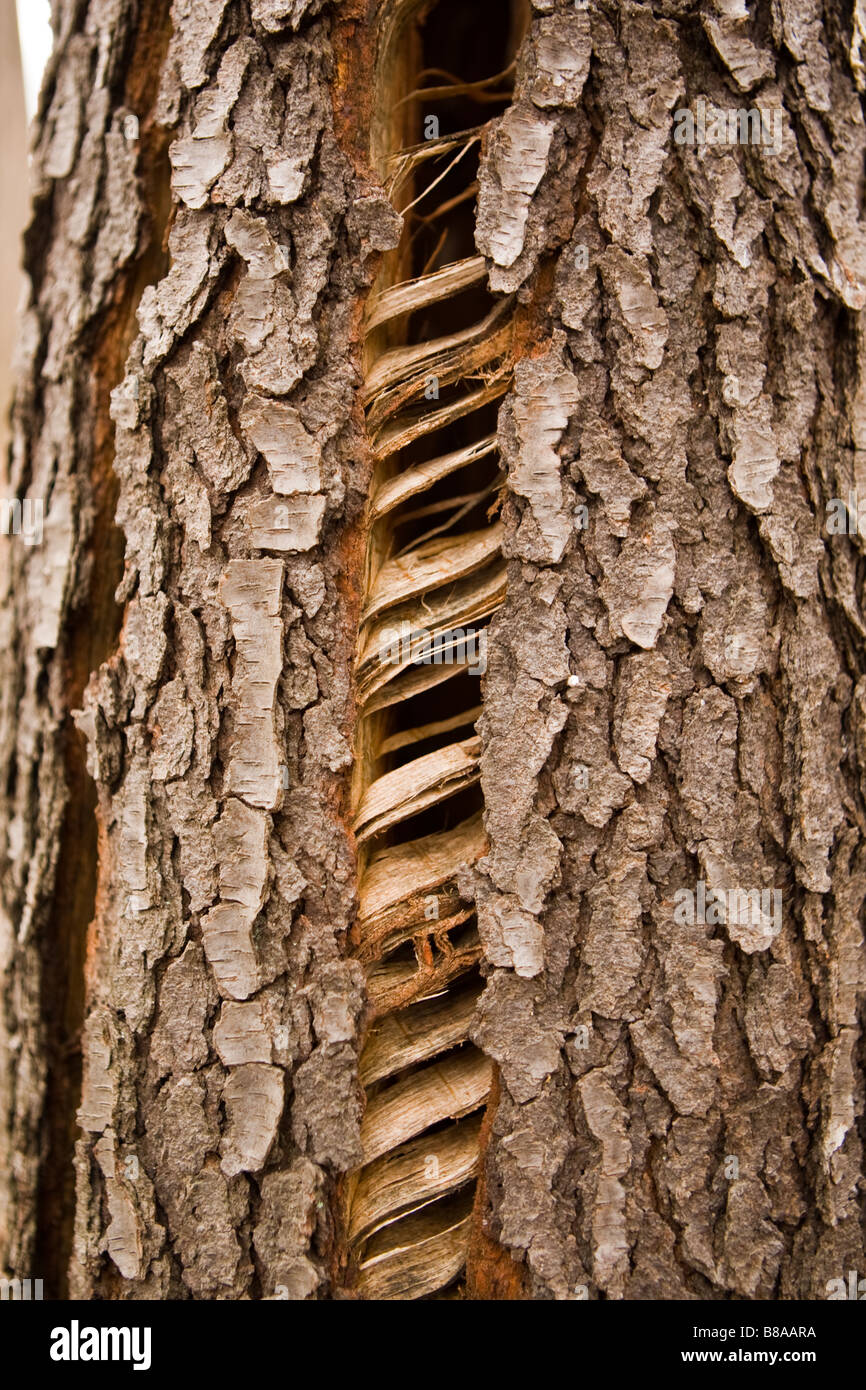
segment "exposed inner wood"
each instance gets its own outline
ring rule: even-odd
[[[484,260],[474,252],[474,195],[483,124],[505,108],[513,75],[513,15],[510,0],[487,0],[485,32],[468,44],[466,11],[452,0],[433,5],[402,0],[390,13],[380,59],[380,91],[394,114],[377,128],[374,153],[394,205],[405,217],[401,245],[386,258],[366,314],[367,356],[364,396],[370,445],[377,463],[368,511],[368,555],[356,670],[361,711],[353,790],[355,833],[361,856],[358,958],[367,969],[370,1022],[360,1065],[368,1100],[362,1127],[364,1163],[348,1184],[347,1226],[357,1291],[365,1298],[416,1299],[461,1292],[480,1152],[481,1115],[491,1084],[491,1064],[468,1040],[480,987],[478,937],[472,903],[460,899],[459,874],[486,852],[475,723],[481,711],[485,625],[506,594],[497,496],[501,478],[495,431],[497,401],[509,387],[513,304],[488,292]],[[441,128],[420,142],[428,113],[435,113]],[[389,56],[388,44],[399,45],[404,62]]]
[[[463,289],[486,278],[486,263],[482,256],[474,256],[445,267],[433,273],[405,283],[396,285],[380,294],[369,306],[366,321],[366,332],[370,332],[384,322],[407,314],[443,298],[448,298]]]
[[[443,666],[414,666],[427,644],[437,644],[451,632],[472,630],[501,603],[505,590],[505,566],[498,561],[465,583],[453,582],[438,595],[424,595],[425,607],[419,618],[417,605],[396,607],[366,633],[359,660],[359,679],[362,696],[367,699],[390,682],[402,677],[407,683],[411,674],[417,682],[419,691],[439,682]],[[445,666],[444,678],[472,665],[471,660],[460,658],[453,666]],[[388,650],[393,647],[393,634],[400,634],[399,661]]]
[[[464,1266],[471,1210],[471,1196],[461,1194],[459,1198],[437,1204],[388,1227],[370,1241],[367,1257],[361,1265],[359,1287],[365,1298],[384,1300],[420,1298],[434,1293],[457,1277]]]
[[[350,1233],[351,1239],[372,1235],[376,1230],[428,1205],[474,1178],[477,1170],[480,1115],[475,1116],[401,1146],[368,1165],[356,1191]]]
[[[414,495],[425,491],[441,479],[469,464],[477,461],[496,447],[495,435],[459,450],[408,469],[380,488],[372,502],[372,514],[374,521]]]
[[[381,1020],[368,1038],[361,1070],[362,1081],[368,1086],[441,1051],[458,1045],[464,1040],[476,1001],[474,990],[461,993],[450,992],[404,1012],[390,1015]]]

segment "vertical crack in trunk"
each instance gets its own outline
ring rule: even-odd
[[[485,263],[474,248],[474,200],[482,126],[510,100],[519,11],[506,0],[489,0],[470,9],[451,0],[431,6],[406,1],[391,8],[378,69],[377,107],[382,128],[373,134],[392,200],[405,217],[401,243],[385,260],[367,312],[364,404],[374,467],[357,671],[360,711],[353,793],[354,827],[361,853],[357,958],[366,966],[371,1018],[359,1069],[368,1100],[361,1131],[365,1162],[347,1184],[347,1231],[360,1296],[376,1300],[461,1296],[479,1157],[482,1113],[491,1084],[491,1063],[468,1039],[480,987],[480,947],[473,909],[459,894],[459,873],[486,852],[476,724],[486,649],[486,623],[506,594],[497,497],[502,480],[496,441],[497,403],[510,384],[512,303],[495,299],[487,289]]]

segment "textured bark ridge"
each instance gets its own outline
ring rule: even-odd
[[[353,859],[341,807],[351,739],[350,663],[357,618],[351,536],[367,487],[357,399],[356,306],[394,221],[375,184],[357,178],[335,139],[329,83],[335,78],[328,25],[317,4],[115,3],[59,5],[59,41],[46,92],[37,167],[42,189],[28,255],[34,296],[18,416],[18,480],[47,498],[45,547],[13,554],[19,570],[4,616],[3,778],[13,819],[3,827],[11,969],[5,1002],[15,1038],[9,1102],[16,1159],[4,1259],[14,1271],[38,1262],[42,1226],[62,1253],[52,1293],[61,1289],[72,1242],[71,1211],[38,1182],[42,1113],[60,1114],[56,1144],[42,1168],[69,1174],[77,1106],[77,1201],[70,1289],[82,1297],[309,1297],[326,1283],[331,1239],[326,1183],[361,1158],[355,1038],[363,969],[340,952],[353,913]],[[70,953],[71,1005],[55,1043],[59,1058],[84,1052],[80,1099],[73,1074],[63,1096],[45,1080],[57,1003],[40,983],[40,950],[47,952],[45,974],[62,979]],[[107,547],[114,508],[125,546],[125,572]],[[72,709],[86,741],[90,781],[74,767],[83,739],[71,726]],[[67,852],[77,890],[63,880]]]
[[[863,74],[846,9],[784,0],[774,7],[571,4],[540,0],[518,65],[515,100],[487,142],[480,170],[478,247],[490,260],[490,285],[526,305],[525,349],[499,423],[509,491],[502,513],[509,590],[491,625],[479,758],[490,849],[474,873],[479,930],[490,972],[473,1036],[501,1070],[501,1094],[484,1171],[491,1232],[527,1264],[534,1298],[827,1297],[828,1281],[864,1264],[862,1188],[864,839],[862,703],[865,663],[860,534],[827,534],[827,503],[861,490],[865,241],[858,193],[864,153]],[[757,110],[773,140],[699,143],[701,108]],[[692,112],[694,144],[676,140]]]
[[[347,1228],[357,1293],[368,1299],[412,1299],[462,1293],[481,1140],[480,1113],[490,1089],[491,1064],[468,1039],[478,994],[480,946],[472,902],[461,899],[457,880],[486,850],[477,791],[480,746],[474,731],[489,616],[505,595],[500,523],[494,519],[501,477],[490,407],[509,389],[512,305],[484,294],[485,264],[473,251],[473,220],[453,213],[471,197],[485,126],[444,133],[438,120],[425,142],[376,152],[390,174],[389,193],[403,216],[403,237],[385,260],[367,310],[366,420],[376,467],[369,509],[370,529],[357,665],[361,693],[354,826],[362,857],[357,958],[366,966],[370,1021],[359,1070],[367,1093],[361,1132],[364,1166],[347,1183]],[[409,139],[425,122],[425,101],[449,109],[448,124],[462,126],[482,108],[473,98],[506,102],[511,71],[467,73],[473,50],[461,47],[466,8],[440,0],[439,5],[407,5],[378,56],[378,89],[406,108]],[[418,62],[404,67],[410,102],[393,77],[396,50]],[[488,7],[508,42],[510,7]],[[467,80],[440,77],[458,63]],[[454,63],[436,49],[444,36]]]
[[[91,671],[113,649],[118,632],[113,592],[122,572],[122,537],[113,524],[117,493],[108,395],[123,375],[123,361],[136,330],[134,312],[143,288],[162,268],[161,242],[167,197],[164,139],[152,121],[155,81],[167,36],[167,5],[141,4],[136,26],[130,5],[55,5],[56,51],[45,78],[32,161],[34,207],[24,253],[31,286],[19,338],[19,377],[10,461],[10,494],[44,510],[41,542],[4,539],[0,588],[0,870],[0,969],[4,970],[0,1030],[0,1266],[14,1271],[40,1269],[47,1295],[64,1291],[71,1241],[75,1110],[79,1094],[84,942],[94,905],[97,831],[95,791],[85,769],[83,742],[71,723]]]

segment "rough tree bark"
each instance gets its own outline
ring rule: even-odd
[[[482,146],[476,237],[494,294],[516,296],[512,386],[499,413],[507,597],[492,621],[479,734],[488,853],[460,879],[477,912],[486,982],[472,1036],[495,1066],[466,1286],[471,1298],[825,1298],[828,1281],[864,1267],[862,1190],[866,695],[863,537],[827,528],[828,504],[866,489],[866,242],[861,217],[864,130],[861,8],[810,0],[620,3],[535,0],[508,111],[493,119]],[[43,546],[11,544],[0,650],[5,1074],[0,1132],[6,1270],[46,1280],[48,1293],[119,1299],[346,1296],[342,1182],[360,1164],[365,971],[352,954],[357,855],[349,826],[355,667],[372,467],[363,412],[363,303],[401,228],[370,157],[376,71],[394,0],[55,0],[56,49],[43,94],[27,266],[31,282],[11,459],[12,488],[46,505]],[[781,143],[677,144],[676,113],[703,100],[725,111],[761,107]],[[705,890],[780,891],[763,913],[699,912]]]
[[[24,287],[20,264],[21,235],[28,215],[27,123],[22,68],[15,6],[9,4],[0,16],[0,41],[2,45],[2,74],[0,78],[0,113],[5,195],[0,213],[0,277],[0,293],[3,307],[0,321],[0,452],[5,460],[9,445],[9,416],[13,391],[12,361],[17,331],[17,306]]]

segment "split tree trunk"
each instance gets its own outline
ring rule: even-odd
[[[782,2],[769,9],[538,1],[519,56],[513,104],[484,134],[476,236],[494,294],[517,295],[511,388],[499,416],[508,594],[492,623],[483,693],[481,776],[489,850],[459,885],[476,908],[486,984],[472,1035],[495,1068],[465,1287],[471,1298],[825,1298],[828,1281],[863,1267],[862,1161],[866,711],[862,537],[827,533],[827,503],[866,488],[866,246],[860,216],[864,137],[860,40],[845,6]],[[43,545],[11,541],[0,650],[5,1068],[1,1133],[7,1271],[46,1280],[46,1294],[117,1298],[338,1297],[353,1291],[343,1226],[345,1178],[362,1162],[358,1053],[365,1027],[365,971],[353,954],[357,858],[350,827],[355,674],[372,466],[362,413],[364,300],[401,227],[371,162],[377,76],[395,0],[330,6],[318,0],[58,0],[56,50],[44,91],[27,262],[32,285],[10,470],[17,496],[45,499]],[[759,105],[782,120],[782,145],[677,145],[673,117],[700,97],[726,110]],[[689,921],[700,888],[781,891],[781,914]]]

